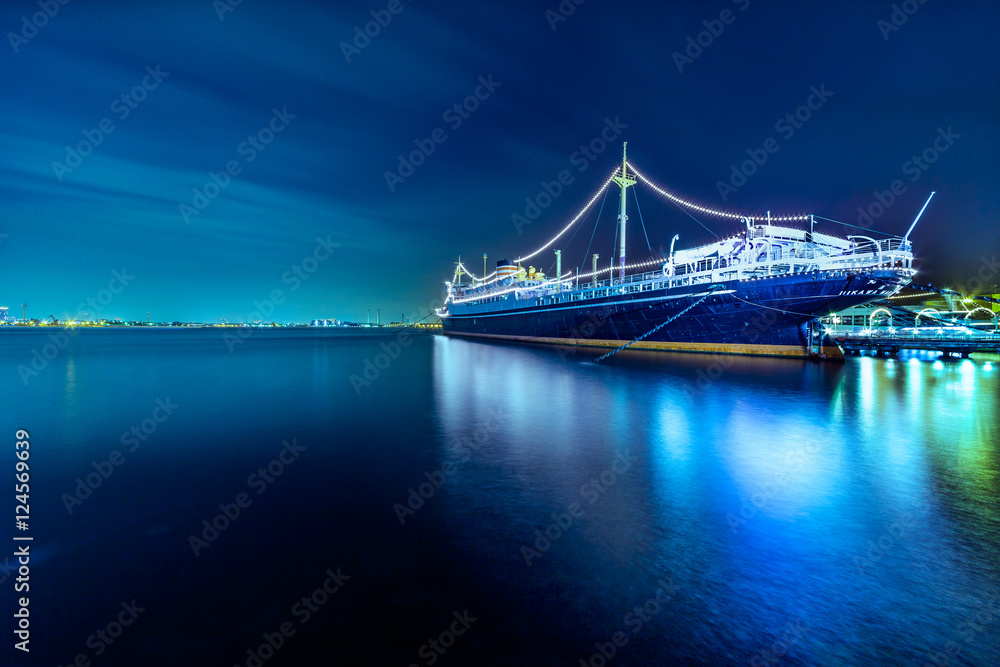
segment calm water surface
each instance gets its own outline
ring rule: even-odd
[[[31,359],[50,342],[47,330],[0,330],[2,424],[10,468],[16,428],[31,434],[31,664],[69,665],[81,654],[95,665],[405,665],[902,664],[994,665],[1000,655],[1000,448],[998,358],[959,361],[850,359],[845,365],[625,352],[598,366],[587,352],[472,342],[424,334],[401,341],[393,334],[260,330],[230,351],[217,330],[80,331],[52,360]],[[14,611],[11,549],[4,548],[4,614]],[[12,474],[4,474],[0,489],[13,496]],[[8,633],[3,655],[19,659]]]

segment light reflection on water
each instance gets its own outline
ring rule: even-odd
[[[717,358],[623,353],[600,366],[579,352],[564,360],[552,349],[476,343],[440,337],[434,341],[434,384],[439,421],[446,436],[461,438],[493,407],[506,416],[499,435],[466,464],[447,508],[454,520],[487,506],[504,517],[486,522],[472,537],[492,549],[499,532],[516,552],[506,563],[526,592],[543,585],[578,600],[594,641],[601,640],[658,577],[670,572],[688,585],[669,620],[661,619],[655,633],[635,638],[631,649],[644,659],[684,656],[733,655],[745,660],[776,639],[787,622],[802,619],[810,629],[786,658],[793,663],[921,660],[958,638],[956,627],[1000,589],[998,564],[1000,461],[997,414],[998,383],[990,360],[934,361],[852,358],[844,366],[777,359],[727,360],[720,374]],[[608,467],[620,449],[628,449],[639,459],[546,554],[527,567],[515,550],[551,522],[549,515],[582,498],[577,489]],[[964,657],[977,662],[996,656],[999,620],[962,648]]]
[[[998,377],[995,357],[958,361],[852,358],[845,364],[625,351],[598,365],[592,349],[561,356],[554,348],[488,344],[420,335],[367,386],[351,383],[393,338],[390,332],[259,331],[230,353],[217,331],[84,331],[26,387],[14,370],[0,378],[4,423],[32,428],[33,515],[40,555],[36,599],[42,661],[57,664],[74,655],[95,626],[89,608],[105,619],[125,596],[149,600],[149,621],[107,655],[109,664],[189,664],[196,647],[205,664],[235,664],[254,641],[286,618],[290,601],[316,587],[315,574],[340,562],[357,584],[283,649],[282,664],[318,664],[313,655],[365,655],[358,664],[409,664],[417,648],[467,606],[482,619],[446,658],[455,664],[577,664],[620,629],[629,636],[613,664],[747,663],[784,636],[790,623],[801,629],[781,664],[922,664],[953,640],[963,648],[958,664],[988,664],[997,652],[1000,613],[966,642],[959,628],[1000,594],[998,563]],[[194,558],[186,538],[224,502],[247,490],[247,475],[274,457],[283,439],[293,436],[308,449],[204,555]],[[156,398],[169,398],[181,407],[79,508],[69,515],[60,498],[120,446],[120,434],[150,415]],[[624,626],[626,615],[672,577],[681,591],[636,633]],[[47,340],[45,330],[0,335],[0,354],[12,370]],[[402,526],[394,507],[448,464],[451,474]],[[538,546],[536,530],[558,532],[528,566],[523,549]],[[576,504],[583,511],[565,531],[552,523]],[[193,614],[203,634],[187,640]]]

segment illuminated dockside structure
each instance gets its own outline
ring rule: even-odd
[[[879,239],[863,236],[838,237],[814,232],[813,215],[755,217],[708,209],[681,198],[653,184],[630,164],[624,154],[621,164],[584,209],[547,246],[512,262],[500,261],[494,273],[477,278],[461,262],[448,286],[446,306],[438,311],[445,334],[488,339],[579,346],[618,347],[632,342],[632,348],[677,351],[843,359],[842,353],[817,318],[896,293],[913,279],[913,255],[908,237]],[[727,239],[674,251],[677,236],[673,237],[668,258],[626,264],[626,190],[640,181],[675,203],[695,211],[729,218],[739,223],[741,229]],[[522,265],[545,250],[571,228],[613,182],[621,191],[618,220],[619,254],[616,262],[599,271],[595,254],[592,272],[580,275],[561,272],[561,252],[555,251],[556,273],[549,278]],[[462,285],[462,275],[469,275],[473,282]],[[806,230],[788,225],[797,222]]]

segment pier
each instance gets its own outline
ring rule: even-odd
[[[966,358],[973,353],[985,353],[1000,354],[1000,334],[992,333],[966,332],[946,329],[940,332],[936,328],[928,331],[914,330],[908,332],[888,333],[884,331],[872,330],[834,334],[834,339],[846,354],[859,355],[865,351],[874,352],[876,356],[895,356],[905,350],[924,350],[941,352],[946,356]]]

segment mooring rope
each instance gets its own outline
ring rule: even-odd
[[[712,285],[709,292],[679,312],[645,333],[630,342],[615,349],[594,360],[594,363],[598,363],[622,350],[623,350],[640,341],[674,321],[715,293],[716,289],[724,286]]]

